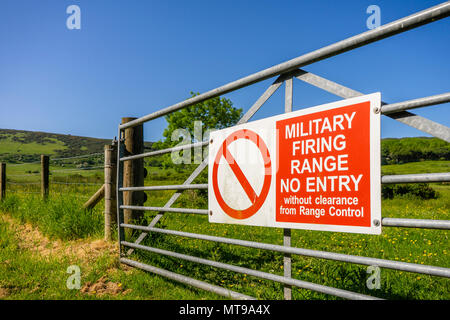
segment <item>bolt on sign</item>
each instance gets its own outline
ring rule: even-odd
[[[288,113],[212,132],[209,147],[209,170],[208,201],[210,222],[299,229],[376,234],[381,234],[381,183],[380,160],[380,118],[381,96],[379,92]]]

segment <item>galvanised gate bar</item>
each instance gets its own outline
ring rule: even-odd
[[[124,161],[140,159],[190,148],[206,146],[209,142],[205,141],[166,149],[124,156],[124,146],[123,141],[125,129],[137,126],[181,109],[276,76],[274,81],[239,121],[238,125],[247,122],[284,82],[285,84],[285,112],[292,112],[292,80],[296,78],[343,98],[357,97],[364,94],[299,68],[429,23],[448,17],[450,13],[450,1],[427,9],[377,28],[346,39],[253,74],[142,117],[120,125],[119,129],[117,187],[118,211],[118,233],[121,263],[140,268],[171,279],[235,299],[254,299],[254,298],[231,290],[127,258],[135,249],[193,262],[278,282],[285,285],[284,292],[285,299],[291,299],[291,286],[307,289],[347,299],[379,299],[375,297],[291,278],[291,255],[297,255],[378,267],[448,278],[450,277],[450,268],[441,267],[375,258],[299,248],[290,246],[291,234],[289,229],[284,229],[284,245],[279,245],[158,228],[156,226],[163,214],[188,213],[208,216],[208,210],[171,207],[185,189],[208,189],[208,184],[192,184],[195,178],[206,168],[208,162],[206,158],[181,185],[143,186],[124,187],[123,182]],[[260,271],[147,246],[139,244],[150,233],[163,234],[278,252],[284,254],[284,276]],[[450,102],[450,91],[442,94],[391,104],[383,101],[380,113],[445,141],[450,142],[450,128],[415,114],[407,110]],[[127,191],[154,191],[157,190],[177,190],[163,207],[123,205],[123,193]],[[412,219],[403,219],[384,217],[381,222],[383,227],[421,228],[449,230],[450,220]],[[436,182],[450,182],[450,172],[441,173],[396,175],[382,176],[382,184]],[[153,211],[158,213],[147,227],[124,223],[124,210],[134,210]],[[124,235],[126,228],[143,231],[135,242],[126,242]]]

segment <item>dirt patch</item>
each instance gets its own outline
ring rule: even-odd
[[[107,280],[107,276],[103,276],[94,283],[88,282],[81,288],[81,292],[86,293],[92,295],[102,296],[103,295],[116,295],[121,294],[125,295],[131,291],[131,289],[124,290],[121,283],[117,283],[113,282]]]
[[[104,254],[118,254],[118,244],[114,243],[107,242],[103,240],[96,240],[91,242],[81,241],[77,241],[69,242],[64,249],[64,253],[67,255],[74,255],[82,260],[82,261],[89,262],[96,260],[100,256]]]
[[[88,263],[94,261],[103,254],[114,254],[118,252],[118,247],[117,243],[107,242],[101,239],[92,241],[83,239],[79,240],[71,241],[51,240],[40,232],[39,230],[28,223],[22,223],[14,219],[7,215],[1,215],[2,219],[7,222],[9,226],[13,229],[19,242],[20,248],[27,249],[32,251],[44,257],[53,256],[59,256],[63,255],[70,256],[74,256],[84,262]]]
[[[14,232],[19,248],[28,250],[40,257],[57,258],[66,257],[70,259],[74,259],[83,266],[83,272],[89,273],[89,269],[95,265],[95,261],[105,255],[114,256],[118,256],[118,246],[117,242],[108,242],[101,239],[92,240],[88,239],[84,239],[69,241],[56,240],[50,239],[41,233],[38,228],[28,223],[23,223],[8,215],[2,214],[0,219],[7,223],[8,227]],[[102,277],[93,283],[90,282],[84,283],[80,291],[86,294],[98,296],[109,295],[125,295],[131,291],[131,289],[124,289],[120,283],[107,280],[109,276],[113,276],[119,271],[116,267],[110,266]],[[0,286],[0,300],[9,296],[14,292],[9,289]],[[119,269],[127,273],[132,272],[132,268],[125,265]],[[40,290],[40,285],[38,282],[30,294]],[[0,263],[8,264],[11,262],[7,260]]]
[[[10,295],[10,293],[9,289],[0,287],[0,299],[3,299]]]

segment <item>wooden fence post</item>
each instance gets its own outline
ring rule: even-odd
[[[140,159],[124,161],[123,170],[123,187],[143,186],[144,182],[144,163],[143,158]],[[143,126],[142,124],[137,126],[125,129],[124,132],[124,156],[139,154],[144,152]],[[123,205],[133,205],[142,206],[145,201],[145,193],[141,191],[123,191]],[[128,223],[128,224],[142,216],[143,212],[136,210],[124,209],[124,223]],[[122,124],[129,122],[137,118],[127,117],[122,118]],[[131,229],[127,229],[126,231],[127,235],[131,234]]]
[[[46,200],[48,198],[49,190],[49,156],[43,155],[41,155],[41,193],[42,197]]]
[[[94,194],[88,201],[84,203],[83,208],[89,210],[94,208],[101,200],[105,195],[105,185],[102,185]]]
[[[104,238],[107,242],[111,240],[111,222],[115,220],[117,210],[116,205],[116,171],[117,163],[116,165],[117,155],[117,144],[111,145],[104,145],[104,175],[105,197],[105,210],[104,214],[105,218],[104,234]]]
[[[6,163],[0,163],[0,201],[3,201],[6,195]]]

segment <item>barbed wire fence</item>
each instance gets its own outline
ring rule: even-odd
[[[41,196],[43,200],[59,197],[73,197],[82,201],[80,208],[87,210],[91,210],[104,198],[105,240],[111,240],[111,232],[115,214],[116,204],[115,177],[116,167],[117,141],[114,137],[111,144],[104,145],[104,152],[99,152],[51,159],[48,155],[41,155],[41,160],[18,163],[10,163],[0,162],[0,202],[4,200],[8,194],[16,194],[24,197]]]
[[[103,185],[104,153],[99,152],[67,157],[49,158],[49,183],[54,186],[49,188],[50,194],[54,196],[63,195],[69,193],[82,199],[86,200],[99,188]],[[41,194],[41,161],[33,161],[29,162],[7,164],[9,171],[6,177],[6,187],[8,193],[33,195],[31,194]],[[81,161],[86,158],[86,161]]]

